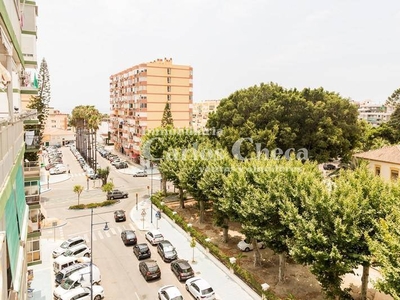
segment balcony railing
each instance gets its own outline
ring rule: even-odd
[[[35,162],[25,162],[24,165],[24,175],[27,177],[33,177],[40,176],[40,166],[38,161],[33,161]]]
[[[26,202],[29,205],[35,204],[39,204],[40,202],[40,194],[35,194],[33,195],[27,195],[25,196]]]

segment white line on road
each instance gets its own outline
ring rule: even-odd
[[[136,291],[135,294],[138,300],[140,300],[139,296],[138,295]]]
[[[109,232],[110,231],[104,231],[104,235],[105,233],[106,237],[110,237],[111,236]]]
[[[104,239],[104,238],[101,232],[99,231],[97,232],[99,237],[101,238],[99,239]]]
[[[117,234],[114,228],[110,228],[111,233],[114,235],[116,235]]]

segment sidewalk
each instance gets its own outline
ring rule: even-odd
[[[261,299],[261,297],[251,289],[251,288],[235,275],[224,265],[220,262],[203,247],[197,244],[194,250],[190,247],[191,237],[164,214],[161,214],[161,219],[157,221],[156,214],[158,210],[154,205],[152,210],[153,216],[151,224],[151,210],[150,199],[146,199],[134,206],[130,213],[130,218],[140,230],[145,231],[152,229],[157,229],[175,246],[180,258],[188,260],[191,264],[197,276],[202,277],[213,285],[217,295],[217,299]],[[194,257],[195,262],[192,262]],[[144,222],[142,215],[144,215]]]

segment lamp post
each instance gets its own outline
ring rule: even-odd
[[[90,286],[91,292],[90,299],[93,300],[93,287],[92,289],[93,283],[93,267],[92,269],[93,263],[93,226],[96,225],[105,224],[105,226],[103,230],[105,231],[109,230],[108,223],[108,222],[93,223],[93,207],[91,210],[91,222],[90,241],[91,248],[90,263]]]

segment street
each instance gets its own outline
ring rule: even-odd
[[[120,234],[123,230],[130,229],[135,231],[139,242],[147,242],[144,236],[145,232],[138,228],[138,223],[133,222],[133,213],[139,213],[144,199],[148,199],[151,182],[150,176],[146,178],[135,178],[121,170],[117,170],[110,166],[110,174],[109,179],[115,184],[115,188],[128,192],[130,196],[111,206],[94,209],[93,224],[93,243],[92,247],[93,262],[100,268],[102,279],[101,284],[105,291],[105,299],[157,299],[157,292],[160,287],[171,284],[177,286],[185,299],[192,299],[191,295],[185,290],[184,282],[179,282],[170,269],[170,264],[163,262],[157,251],[156,247],[149,245],[152,255],[152,259],[156,260],[161,270],[161,279],[146,282],[139,271],[138,267],[139,263],[132,251],[132,246],[125,246],[120,238]],[[59,227],[42,230],[42,239],[61,243],[64,240],[77,235],[84,237],[90,247],[90,233],[91,225],[89,209],[81,210],[69,210],[68,206],[77,204],[77,196],[73,191],[73,186],[79,184],[85,187],[80,198],[80,203],[102,202],[107,199],[105,193],[100,190],[100,180],[87,182],[83,171],[68,147],[62,147],[64,163],[69,165],[71,178],[61,182],[50,184],[50,190],[42,195],[42,205],[46,212],[46,217],[60,219]],[[234,299],[231,297],[242,295],[237,299],[255,299],[246,293],[211,261],[196,249],[196,254],[199,258],[199,262],[192,264],[196,276],[201,276],[211,284],[216,292],[217,299]],[[191,262],[192,252],[187,238],[175,230],[169,225],[165,223],[160,230],[164,235],[165,239],[170,240],[177,250],[179,258],[183,258]],[[118,208],[126,211],[127,221],[115,223],[113,213]],[[157,191],[160,187],[160,180],[154,175],[153,182],[153,191]],[[98,160],[102,168],[109,165],[109,161],[99,155]],[[110,229],[106,231],[102,230],[107,222]],[[140,207],[136,207],[136,194]],[[150,210],[145,218],[150,218]]]

